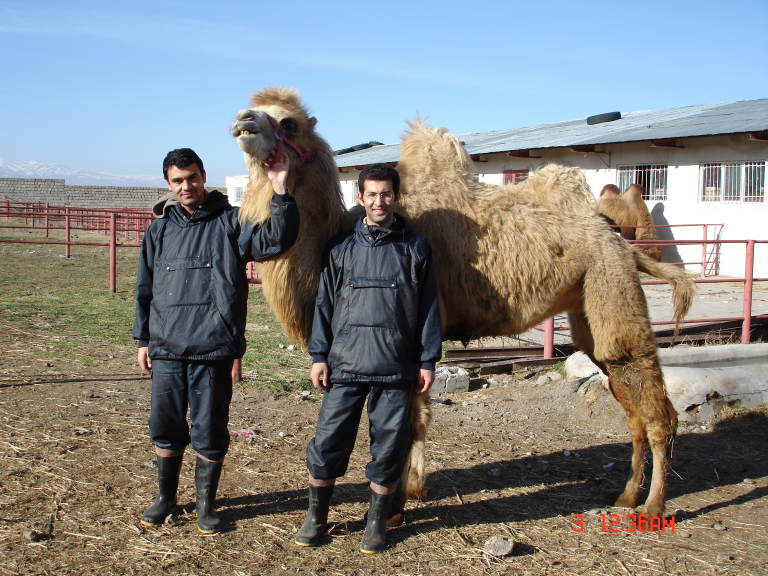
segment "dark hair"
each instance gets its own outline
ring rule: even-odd
[[[203,162],[193,150],[188,148],[182,148],[180,149],[175,149],[168,153],[163,162],[163,176],[166,181],[168,180],[167,172],[171,166],[175,166],[179,168],[186,168],[192,164],[197,164],[201,174],[204,172]]]
[[[364,190],[366,180],[380,181],[391,180],[395,195],[399,194],[400,180],[399,174],[396,169],[389,165],[384,163],[377,163],[366,166],[361,172],[358,179],[358,188],[361,195]]]

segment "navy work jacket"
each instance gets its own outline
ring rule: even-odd
[[[150,225],[143,239],[137,278],[136,297],[136,317],[132,335],[142,346],[148,346],[149,358],[156,359],[218,360],[242,357],[246,347],[245,332],[248,291],[245,264],[249,261],[262,261],[280,254],[292,246],[298,234],[300,216],[292,197],[274,195],[270,205],[272,217],[261,226],[248,223],[241,225],[238,220],[238,209],[230,205],[226,196],[213,189],[190,218],[179,205],[164,208],[164,215]]]
[[[441,332],[436,281],[430,245],[424,238],[414,233],[398,214],[390,229],[366,225],[363,217],[358,220],[354,229],[336,236],[329,243],[316,302],[313,329],[308,348],[314,362],[328,362],[330,382],[344,382],[417,383],[420,368],[434,370],[435,364],[441,357]]]

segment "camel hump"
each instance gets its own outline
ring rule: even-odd
[[[693,300],[697,295],[697,290],[690,274],[680,267],[666,263],[657,262],[632,246],[632,250],[638,271],[646,273],[667,282],[672,286],[674,311],[675,331],[675,337],[679,330],[680,324],[692,306]]]
[[[600,193],[599,198],[607,197],[620,197],[621,193],[620,189],[616,186],[612,184],[609,184],[604,186]]]
[[[642,202],[644,206],[643,193],[643,189],[640,185],[636,184],[632,184],[625,190],[624,195],[625,198],[628,203],[637,204]]]
[[[576,168],[563,166],[555,164],[546,164],[535,171],[530,177],[514,187],[519,191],[514,195],[517,201],[546,208],[558,214],[564,214],[594,215],[596,202],[582,171]]]
[[[452,171],[457,171],[462,174],[472,172],[472,161],[457,136],[443,127],[431,127],[426,125],[426,119],[422,120],[417,112],[412,122],[406,121],[408,128],[401,138],[401,156],[398,163],[398,170],[402,164],[417,166],[421,169],[432,170],[448,173]]]

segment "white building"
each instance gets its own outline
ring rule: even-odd
[[[768,205],[766,201],[765,179],[768,156],[768,99],[692,106],[674,109],[605,114],[590,118],[497,131],[458,135],[474,161],[479,180],[496,184],[519,181],[543,164],[554,163],[581,168],[596,197],[606,184],[616,184],[622,191],[633,183],[641,184],[645,191],[644,197],[657,225],[707,224],[708,238],[727,240],[768,240]],[[724,243],[718,257],[715,253],[703,258],[701,245],[663,248],[663,261],[685,262],[690,270],[701,271],[703,259],[709,261],[708,272],[743,278],[745,270],[745,245]],[[336,159],[346,203],[350,206],[356,204],[357,178],[363,166],[377,162],[397,163],[400,145],[382,145],[338,155]],[[701,240],[705,230],[704,226],[658,228],[660,239]],[[754,276],[768,278],[768,244],[756,244]]]
[[[249,175],[239,175],[237,176],[226,176],[226,185],[228,197],[230,204],[234,206],[241,206],[243,201],[245,190],[249,180]]]

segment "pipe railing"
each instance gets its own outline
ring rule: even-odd
[[[65,230],[64,241],[47,240],[0,239],[0,242],[64,245],[66,258],[71,257],[71,246],[109,246],[109,289],[111,293],[116,293],[116,255],[118,247],[141,247],[139,230],[142,234],[155,217],[145,211],[126,209],[86,209],[66,207],[53,207],[45,203],[14,203],[3,197],[1,216],[7,219],[24,217],[35,229],[35,218],[45,221],[45,233],[48,238],[50,230]],[[767,240],[707,240],[701,240],[634,240],[630,243],[640,246],[673,246],[702,245],[704,255],[708,245],[719,246],[723,244],[746,244],[745,278],[703,278],[692,280],[696,283],[744,283],[742,316],[712,319],[688,319],[681,321],[686,324],[742,320],[742,343],[749,343],[751,328],[752,293],[753,283],[768,281],[768,278],[754,278],[754,250],[756,244],[767,244]],[[82,224],[81,229],[107,234],[110,242],[71,242],[72,221]],[[556,328],[552,317],[536,328],[544,331],[544,358],[552,358],[554,351],[554,332],[565,328]],[[261,279],[253,263],[249,263],[247,269],[249,283],[261,284]],[[118,243],[118,236],[121,232],[127,241],[129,231],[134,233],[135,243]],[[661,285],[667,282],[660,280],[642,281],[641,285]],[[64,227],[51,226],[51,219],[63,219]],[[654,321],[651,325],[671,325],[674,321]],[[29,228],[29,226],[0,225],[0,228]],[[704,226],[706,231],[709,225],[695,224],[665,226]],[[38,208],[42,206],[43,211],[32,211],[30,207]],[[22,210],[14,210],[14,205],[22,205]],[[131,221],[134,227],[127,226],[124,221]]]
[[[66,214],[70,215],[70,227],[106,234],[109,234],[109,215],[113,213],[123,215],[117,224],[119,233],[124,235],[133,234],[136,242],[141,241],[141,236],[154,218],[151,212],[142,209],[128,208],[111,209],[107,208],[84,208],[78,207],[56,206],[40,202],[12,202],[7,197],[3,197],[0,216],[5,216],[6,222],[12,218],[24,218],[25,226],[11,225],[0,225],[0,228],[27,228],[31,223],[31,229],[43,228],[47,238],[50,230],[65,229]],[[52,222],[62,223],[62,226],[55,226]],[[42,226],[37,226],[39,220]]]
[[[89,215],[89,228],[74,228],[71,221],[76,218],[69,207],[64,207],[61,216],[64,222],[64,227],[56,227],[46,226],[46,238],[49,230],[64,230],[64,240],[18,239],[2,238],[0,242],[7,243],[22,243],[60,245],[64,246],[66,259],[71,257],[71,246],[104,246],[109,247],[109,291],[115,294],[117,285],[117,248],[137,248],[141,246],[137,233],[135,242],[127,242],[128,234],[137,230],[126,225],[124,220],[153,219],[143,214],[126,214],[118,210],[110,210],[105,214]],[[71,232],[73,228],[77,230],[84,230],[99,233],[106,233],[109,238],[108,242],[71,241]],[[48,216],[50,219],[50,211],[43,212],[26,212],[26,216],[32,218]],[[13,217],[21,217],[23,213],[3,211],[0,216]],[[118,242],[118,235],[122,232],[126,242]],[[0,226],[6,228],[31,228],[20,226]]]
[[[768,282],[768,278],[754,277],[754,253],[756,244],[768,244],[768,240],[636,240],[631,243],[640,246],[702,245],[745,244],[745,274],[743,278],[703,278],[691,279],[695,284],[720,283],[744,283],[744,289],[741,316],[714,318],[685,319],[680,323],[687,324],[701,324],[734,321],[742,321],[741,343],[749,343],[751,339],[752,307],[752,295],[754,282]],[[559,330],[566,330],[566,328],[555,328],[554,318],[550,318],[535,328],[544,332],[544,345],[543,358],[548,359],[553,357],[554,349],[554,333]],[[668,283],[662,280],[641,281],[641,285],[663,285]],[[674,320],[668,321],[655,321],[650,324],[655,326],[674,325]],[[757,318],[768,317],[766,314]]]

